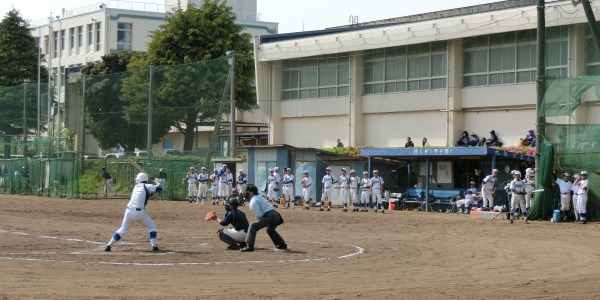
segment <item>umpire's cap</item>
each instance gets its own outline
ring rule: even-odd
[[[229,199],[227,202],[228,205],[232,206],[233,209],[237,209],[240,204],[238,201],[239,200],[233,199]]]
[[[255,185],[251,184],[250,183],[247,187],[247,192],[251,192],[255,195],[258,195],[259,194],[258,189]]]

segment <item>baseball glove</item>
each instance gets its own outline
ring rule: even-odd
[[[209,211],[205,217],[205,221],[209,221],[216,220],[217,218],[216,212],[212,211],[210,211],[210,213]]]

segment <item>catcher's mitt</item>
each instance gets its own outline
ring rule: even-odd
[[[212,211],[210,211],[210,213],[209,211],[205,217],[205,220],[208,221],[216,220],[217,218],[216,212]]]

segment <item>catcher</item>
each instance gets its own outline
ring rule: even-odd
[[[232,225],[234,227],[227,229],[223,228],[218,230],[217,234],[220,240],[228,244],[227,250],[239,250],[242,248],[246,247],[245,239],[249,227],[249,223],[244,213],[238,210],[239,202],[234,199],[228,199],[225,204],[226,213],[223,220],[219,219],[214,211],[208,213],[205,218],[206,221],[211,221],[215,220],[222,226]]]

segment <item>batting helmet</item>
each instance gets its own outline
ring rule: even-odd
[[[136,182],[137,183],[148,182],[148,175],[144,173],[139,173],[138,175],[137,173],[136,180],[135,178]]]

